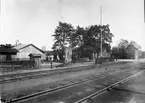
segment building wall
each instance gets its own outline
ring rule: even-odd
[[[108,52],[105,50],[102,52],[102,56],[105,57],[110,57],[110,53],[106,53]]]
[[[102,52],[102,57],[110,57],[110,53],[109,53],[105,50],[103,51]],[[101,51],[99,54],[99,58],[101,55]],[[96,56],[94,57],[97,57],[97,53]]]
[[[40,51],[34,47],[30,45],[30,46],[24,48],[19,50],[19,51],[15,57],[16,58],[21,59],[19,60],[24,59],[22,60],[26,59],[25,60],[29,59],[29,56],[27,56],[31,53],[35,53],[40,54],[43,56],[41,58],[42,60],[45,59],[45,55]]]
[[[6,60],[6,55],[1,55],[0,53],[0,61]]]
[[[5,61],[6,59],[6,55],[1,55],[0,53],[0,61]],[[11,60],[16,60],[16,55],[11,55]]]

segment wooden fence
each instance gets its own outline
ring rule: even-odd
[[[14,60],[12,61],[0,61],[0,71],[3,72],[11,72],[20,70],[24,70],[33,69],[34,67],[35,62],[32,60]]]

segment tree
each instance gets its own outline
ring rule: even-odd
[[[64,51],[65,47],[69,45],[72,49],[77,47],[81,48],[77,50],[80,50],[80,57],[83,58],[83,55],[93,54],[91,53],[97,54],[97,58],[99,57],[101,42],[101,31],[102,33],[102,42],[103,50],[110,52],[111,48],[110,44],[112,41],[113,34],[110,31],[109,24],[101,26],[99,25],[92,25],[88,27],[84,28],[84,27],[77,26],[77,27],[75,30],[71,24],[59,22],[59,24],[56,28],[55,30],[55,34],[53,35],[55,39],[55,44],[54,42],[53,49],[55,50],[59,50],[57,51],[61,52],[61,55],[64,55]],[[85,54],[84,52],[89,52]],[[92,57],[90,56],[89,56],[90,58]]]
[[[129,41],[124,39],[121,39],[118,45],[118,48],[121,48],[126,49],[129,44]]]
[[[82,60],[83,54],[83,47],[85,39],[86,31],[86,29],[82,27],[78,26],[77,26],[75,34],[76,46],[80,47],[80,56]]]
[[[135,41],[131,41],[128,45],[126,49],[127,57],[127,58],[131,59],[135,59],[135,55],[136,56],[140,55],[138,53],[136,54],[137,51],[141,48]]]
[[[86,33],[86,29],[82,27],[78,26],[77,25],[76,32],[75,33],[77,42],[77,46],[82,46],[84,44],[84,40]]]
[[[134,41],[129,42],[128,40],[122,39],[121,39],[118,44],[117,46],[112,49],[112,55],[118,58],[125,59],[134,59],[136,54],[136,56],[140,54],[136,53],[141,47]]]
[[[87,42],[84,44],[87,44],[93,47],[94,49],[94,54],[98,53],[97,54],[97,59],[99,56],[99,54],[101,50],[101,32],[102,30],[102,47],[103,47],[102,49],[108,51],[106,52],[110,52],[111,48],[110,44],[112,41],[112,39],[113,35],[110,31],[109,25],[104,25],[102,26],[98,25],[100,26],[96,25],[91,25],[93,26],[90,26],[88,31],[87,32],[87,39],[85,40],[88,40],[84,42]]]
[[[141,56],[141,58],[145,58],[145,51],[142,51]]]
[[[10,48],[15,47],[11,44],[4,44],[6,45],[1,44],[0,47],[5,48]]]
[[[54,43],[52,49],[57,50],[61,53],[59,53],[61,56],[62,61],[65,59],[63,59],[65,47],[69,45],[72,46],[73,46],[73,40],[72,40],[74,32],[74,29],[72,25],[64,22],[63,24],[63,22],[59,22],[59,24],[56,28],[55,30],[55,34],[53,35],[54,37],[55,42]]]
[[[127,58],[127,54],[126,49],[128,47],[129,41],[124,39],[121,39],[117,45],[115,45],[117,46],[112,49],[112,56],[116,57],[114,58],[119,58],[126,59]]]
[[[114,47],[112,48],[111,57],[116,59],[116,61],[118,57],[119,59],[120,53],[120,52],[118,48],[116,47]]]

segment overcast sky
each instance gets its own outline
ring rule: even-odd
[[[41,46],[47,46],[47,49],[51,49],[53,42],[54,44],[53,37],[50,35],[54,34],[54,30],[58,24],[58,21],[61,20],[70,23],[74,26],[75,26],[79,25],[84,27],[95,24],[99,24],[100,16],[100,6],[104,7],[103,8],[103,24],[109,24],[110,26],[111,32],[114,34],[113,43],[120,39],[134,40],[135,41],[145,50],[145,34],[144,11],[144,0],[1,0],[1,27],[0,40],[0,44],[10,43],[14,44],[17,39],[22,43],[25,44],[32,43],[37,46],[41,48]]]

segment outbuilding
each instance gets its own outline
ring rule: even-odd
[[[18,51],[17,49],[9,48],[0,47],[0,61],[13,60],[13,55],[16,55]]]
[[[34,53],[30,53],[29,56],[30,56],[30,60],[34,60],[35,62],[34,68],[35,68],[39,69],[41,65],[41,55],[39,54]]]

